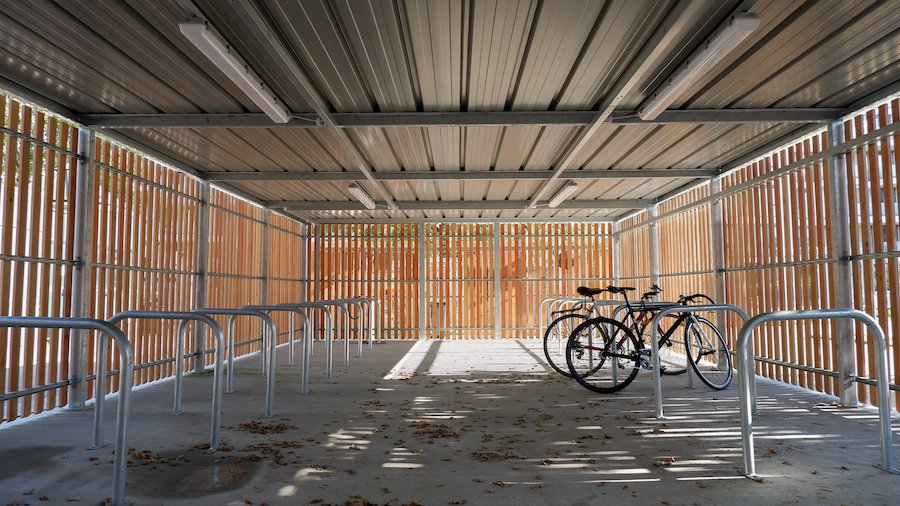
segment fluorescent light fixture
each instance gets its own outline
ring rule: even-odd
[[[673,102],[686,91],[688,87],[695,83],[697,79],[713,67],[752,33],[760,25],[760,18],[753,14],[742,13],[733,15],[722,27],[685,61],[677,71],[669,77],[639,109],[639,117],[646,121],[655,119]]]
[[[179,22],[179,28],[182,34],[189,40],[219,69],[247,95],[274,123],[287,123],[291,117],[291,113],[264,82],[234,50],[214,28],[205,22],[191,22]]]
[[[548,206],[551,208],[555,208],[557,207],[570,196],[578,189],[578,185],[573,181],[569,181],[554,195],[549,199]]]
[[[373,198],[364,190],[356,183],[352,183],[347,187],[348,192],[367,208],[367,209],[372,210],[376,208],[376,204]]]

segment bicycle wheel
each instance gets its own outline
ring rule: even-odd
[[[571,377],[565,362],[565,347],[569,337],[575,327],[587,318],[581,314],[566,314],[553,321],[546,329],[543,341],[543,347],[545,356],[550,366],[559,373],[567,377]]]
[[[715,325],[705,318],[694,316],[685,329],[685,342],[691,366],[703,382],[712,389],[722,390],[728,387],[733,377],[733,366],[731,358],[731,354],[723,337]]]
[[[581,385],[589,390],[600,393],[614,393],[626,387],[634,380],[638,373],[640,344],[632,332],[618,321],[601,317],[588,320],[576,327],[570,336],[566,346],[566,361],[571,376]]]

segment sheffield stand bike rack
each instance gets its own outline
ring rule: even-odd
[[[359,297],[360,301],[367,306],[367,309],[369,317],[369,349],[373,350],[373,344],[376,338],[376,314],[380,305],[377,299],[370,297]]]
[[[288,342],[289,348],[289,365],[293,365],[293,333],[294,335],[293,319],[294,315],[299,315],[304,324],[304,348],[303,365],[301,373],[301,394],[309,394],[309,356],[311,352],[309,344],[311,332],[310,331],[309,321],[305,313],[300,309],[293,305],[278,304],[276,305],[250,305],[244,306],[239,309],[245,309],[261,311],[267,313],[274,311],[279,311],[288,312],[290,316],[290,333]],[[272,351],[270,360],[272,364],[272,373],[274,378],[275,353]],[[273,337],[272,342],[277,344],[277,333]]]
[[[173,415],[181,414],[185,350],[184,350],[187,321],[195,321],[206,324],[208,328],[213,334],[216,340],[214,361],[212,407],[211,418],[210,445],[209,452],[217,451],[220,442],[221,408],[223,389],[223,373],[225,340],[222,330],[216,322],[211,317],[201,314],[189,312],[161,311],[123,311],[112,316],[108,321],[113,326],[126,319],[142,319],[175,320],[180,322],[177,336],[176,353],[176,372],[175,395]],[[101,386],[101,378],[105,378],[106,347],[105,336],[102,335],[99,348],[98,360],[102,359],[97,374],[98,387]],[[102,425],[99,419],[95,425],[95,442],[99,443],[102,439]],[[202,365],[205,361],[202,352],[196,359]],[[98,411],[102,420],[102,407]]]
[[[739,333],[737,347],[739,370],[740,406],[742,441],[746,477],[756,478],[752,422],[752,416],[756,411],[756,394],[755,390],[753,346],[753,330],[764,323],[779,321],[823,320],[832,319],[854,319],[864,324],[870,330],[875,348],[876,388],[880,427],[881,457],[881,468],[891,473],[898,474],[893,465],[889,391],[884,331],[873,317],[861,311],[850,309],[818,309],[820,310],[781,311],[760,314],[746,322]]]
[[[93,319],[1,316],[0,327],[27,328],[95,330],[112,339],[115,343],[120,357],[119,382],[119,396],[117,408],[116,433],[114,445],[112,505],[123,506],[125,502],[125,492],[128,448],[126,444],[126,434],[133,379],[133,351],[128,339],[122,331],[105,321]],[[104,403],[105,386],[100,383],[99,378],[105,378],[105,374],[100,367],[100,354],[98,354],[97,381],[94,388],[95,406],[95,429],[98,421],[102,422],[102,407]],[[82,378],[72,378],[69,382],[85,380]],[[91,448],[99,448],[97,441],[95,436],[95,445]]]
[[[344,304],[348,307],[352,305],[356,307],[358,312],[358,350],[357,356],[358,358],[362,357],[363,351],[364,330],[363,321],[363,305],[364,299],[360,298],[345,298],[341,299],[333,299],[332,302]],[[346,330],[350,330],[350,323],[348,318]]]
[[[259,317],[265,326],[268,336],[268,341],[263,335],[261,349],[269,351],[264,354],[263,368],[266,379],[266,396],[265,417],[271,417],[274,413],[275,354],[276,332],[274,322],[264,312],[250,309],[201,308],[191,311],[209,316],[216,315],[223,315],[230,316],[228,325],[227,354],[227,380],[225,393],[231,393],[235,392],[234,383],[235,328],[238,315]]]
[[[663,397],[659,354],[658,331],[661,319],[668,315],[676,313],[690,313],[720,311],[729,311],[737,314],[746,322],[749,317],[743,309],[735,305],[729,304],[687,305],[676,305],[661,309],[655,316],[651,323],[651,334],[650,332],[652,368],[654,384],[655,412],[657,418],[664,419],[663,406]],[[692,373],[691,368],[687,363],[688,386],[692,388]]]

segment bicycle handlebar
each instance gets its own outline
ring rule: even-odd
[[[690,295],[680,295],[678,300],[678,304],[687,305],[685,304],[691,303],[698,299],[704,300],[711,304],[715,304],[715,301],[706,295],[701,293],[697,293]]]

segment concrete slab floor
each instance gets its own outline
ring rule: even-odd
[[[264,383],[258,372],[258,355],[239,361],[235,377],[237,392],[225,395],[223,415],[225,450],[212,454],[194,447],[208,442],[211,376],[188,377],[185,382],[184,415],[170,416],[174,383],[168,380],[136,391],[127,438],[132,451],[127,490],[129,501],[139,505],[322,504],[462,504],[573,505],[620,501],[642,504],[899,504],[900,478],[873,467],[879,457],[877,423],[871,411],[834,407],[829,398],[765,380],[759,384],[761,416],[756,418],[758,482],[743,478],[736,384],[721,392],[684,386],[684,377],[665,377],[667,420],[654,419],[650,374],[643,374],[625,391],[612,395],[593,395],[570,380],[548,372],[537,340],[380,342],[361,359],[352,357],[349,369],[341,366],[342,349],[336,346],[335,378],[324,379],[324,346],[317,345],[312,370],[312,393],[299,396],[299,367],[286,367],[286,349],[280,348],[275,418],[263,419]],[[0,504],[99,504],[111,494],[111,448],[90,451],[92,412],[59,412],[0,430]],[[112,438],[115,409],[108,408],[107,435]]]

